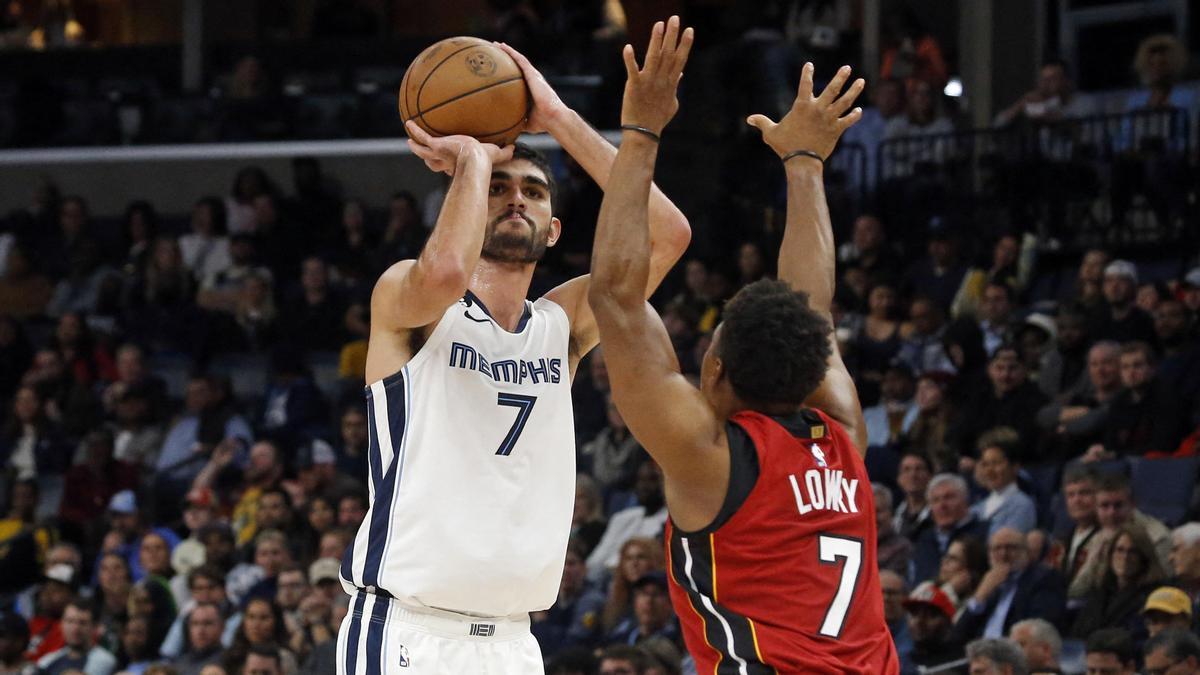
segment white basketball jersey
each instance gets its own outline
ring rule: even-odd
[[[501,617],[549,608],[557,598],[574,504],[575,449],[568,357],[569,321],[561,306],[543,298],[528,304],[517,331],[510,333],[496,323],[476,296],[469,294],[447,310],[425,344],[400,371],[369,386],[366,393],[370,434],[369,511],[344,559],[341,574],[347,593],[362,588],[391,595],[404,603],[478,616]]]

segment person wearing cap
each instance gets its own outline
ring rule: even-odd
[[[74,599],[78,586],[78,572],[68,564],[54,564],[47,568],[42,585],[37,594],[36,607],[35,612],[29,623],[30,637],[26,655],[31,661],[36,661],[47,654],[63,647],[62,619],[65,608]]]
[[[880,386],[880,399],[878,404],[864,409],[863,413],[868,435],[868,447],[878,448],[897,444],[912,426],[919,412],[913,397],[915,384],[913,371],[909,365],[897,359],[885,370]]]
[[[1136,341],[1121,345],[1119,360],[1122,391],[1113,399],[1100,442],[1088,449],[1088,457],[1105,460],[1114,456],[1145,455],[1152,453],[1172,454],[1188,431],[1187,418],[1177,394],[1164,388],[1155,373],[1156,356],[1153,348],[1146,342]]]
[[[1194,267],[1184,277],[1179,287],[1179,291],[1180,299],[1188,310],[1194,315],[1200,314],[1200,267]]]
[[[1093,317],[1090,332],[1093,338],[1112,340],[1122,343],[1138,340],[1152,343],[1155,338],[1152,318],[1135,304],[1138,275],[1136,266],[1127,260],[1115,260],[1104,268],[1103,287],[1104,303],[1097,308]]]
[[[64,609],[62,620],[62,631],[64,644],[60,649],[46,654],[37,661],[39,675],[59,675],[73,669],[81,671],[86,675],[110,675],[116,670],[117,660],[113,654],[101,647],[93,645],[93,635],[94,619],[93,610],[85,602],[73,600]]]
[[[1179,589],[1169,586],[1161,586],[1150,593],[1141,611],[1148,635],[1152,638],[1162,631],[1173,628],[1178,628],[1186,630],[1191,627],[1193,611],[1191,600],[1186,593]]]
[[[632,594],[633,616],[619,623],[608,636],[607,641],[611,643],[634,645],[653,636],[662,636],[679,646],[683,642],[668,593],[668,585],[666,574],[661,571],[654,571],[641,576],[632,586]]]
[[[36,671],[35,665],[24,656],[30,636],[28,625],[24,618],[14,611],[10,610],[2,610],[0,614],[0,675],[33,675]]]
[[[962,659],[964,653],[961,646],[951,641],[950,636],[955,609],[952,601],[933,581],[927,581],[918,585],[902,604],[908,615],[907,625],[913,646],[909,662],[916,667],[931,668]]]
[[[1080,386],[1067,391],[1039,410],[1036,421],[1047,438],[1046,459],[1068,460],[1083,454],[1089,446],[1100,438],[1111,404],[1121,390],[1119,363],[1120,344],[1110,341],[1099,341],[1087,351],[1086,375]]]

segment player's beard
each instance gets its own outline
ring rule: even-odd
[[[526,264],[539,262],[543,257],[548,246],[549,228],[544,232],[539,232],[533,221],[523,214],[517,214],[528,227],[502,232],[498,231],[499,225],[511,216],[511,211],[494,219],[487,230],[480,257],[493,262]]]

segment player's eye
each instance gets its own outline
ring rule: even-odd
[[[534,188],[527,188],[525,191],[526,196],[533,199],[540,199],[544,196],[541,190]]]
[[[501,184],[492,184],[489,189],[489,195],[494,196],[502,194],[504,190],[504,186]]]

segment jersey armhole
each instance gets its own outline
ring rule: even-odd
[[[730,470],[728,486],[721,508],[711,523],[702,529],[690,532],[675,528],[684,536],[707,534],[717,531],[733,517],[749,497],[757,482],[760,473],[759,458],[752,439],[743,428],[732,422],[726,422],[726,432],[730,455]]]

